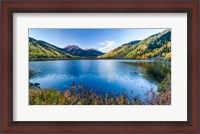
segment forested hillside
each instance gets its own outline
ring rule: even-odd
[[[36,59],[40,59],[57,58],[75,58],[75,57],[66,52],[60,48],[57,47],[46,42],[34,39],[29,37],[29,59],[33,59],[32,60]]]
[[[171,32],[170,30],[166,30],[162,32],[151,36],[141,41],[135,41],[135,43],[129,44],[130,45],[125,44],[103,55],[98,57],[99,58],[104,58],[123,59],[144,59],[157,58],[161,58],[170,60],[171,56]]]

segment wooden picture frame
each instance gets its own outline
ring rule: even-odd
[[[140,132],[149,133],[156,132],[163,133],[161,132],[175,133],[200,133],[199,122],[199,89],[199,40],[199,0],[176,0],[172,1],[164,0],[161,1],[155,0],[150,1],[146,0],[139,1],[135,0],[129,0],[125,1],[121,0],[114,1],[82,0],[75,1],[71,0],[61,1],[23,1],[6,0],[2,1],[1,34],[1,85],[1,111],[0,109],[2,123],[1,130],[2,133],[20,132],[67,132],[90,133],[99,132],[114,132],[135,133]],[[188,74],[187,85],[187,121],[13,121],[13,99],[13,26],[13,13],[187,13],[187,43],[188,49],[187,54],[187,76]]]

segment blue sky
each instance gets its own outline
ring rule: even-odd
[[[87,48],[94,48],[99,50],[103,52],[107,52],[125,43],[136,40],[141,40],[146,38],[152,35],[163,31],[167,29],[57,29],[31,28],[33,29],[29,29],[29,37],[35,38],[37,40],[42,40],[59,47],[63,48],[69,45],[76,45],[84,49]]]

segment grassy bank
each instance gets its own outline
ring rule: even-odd
[[[32,105],[170,105],[171,103],[171,91],[170,89],[166,89],[160,92],[154,92],[152,88],[147,92],[145,94],[145,99],[142,100],[139,96],[130,99],[127,96],[124,92],[119,96],[114,96],[107,94],[101,95],[103,94],[97,94],[91,90],[89,91],[84,89],[80,89],[74,86],[63,92],[61,90],[47,89],[43,89],[32,87],[29,88],[29,104]]]

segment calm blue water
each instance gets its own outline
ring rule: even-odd
[[[58,89],[63,91],[67,89],[72,86],[73,81],[77,85],[83,85],[86,89],[94,91],[98,93],[100,92],[103,94],[108,93],[112,95],[116,95],[121,94],[123,90],[129,96],[133,97],[139,94],[142,99],[146,92],[152,88],[157,92],[157,86],[158,82],[152,78],[148,76],[154,76],[150,74],[147,76],[145,72],[147,68],[146,64],[157,64],[148,61],[130,60],[58,60],[56,61],[35,61],[29,62],[29,71],[33,71],[36,75],[30,78],[29,77],[29,82],[34,83],[40,83],[40,88],[51,88]],[[145,63],[145,67],[136,65],[138,63]]]

